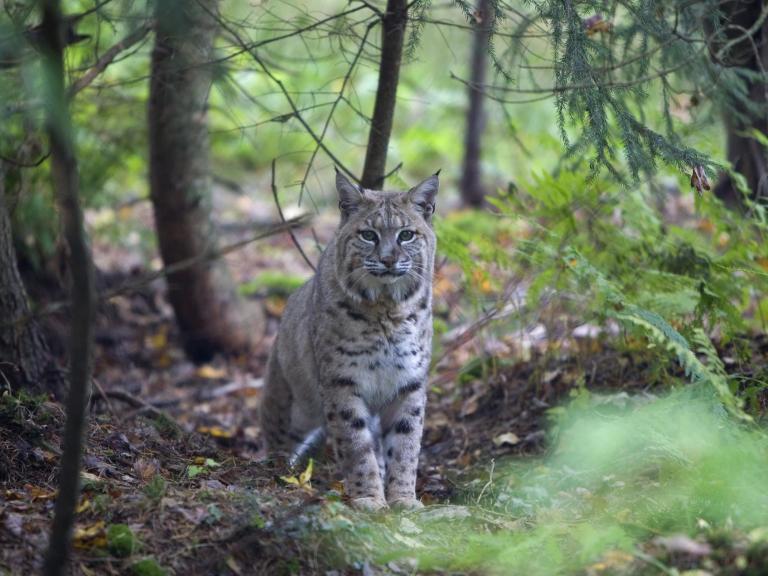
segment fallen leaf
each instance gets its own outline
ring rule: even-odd
[[[133,470],[139,479],[145,482],[148,481],[158,473],[159,469],[159,464],[157,460],[151,459],[139,458],[133,465]]]
[[[231,438],[235,436],[236,431],[232,431],[226,430],[218,426],[201,426],[197,428],[198,433],[210,435],[215,438]]]
[[[226,564],[229,569],[238,576],[240,576],[243,574],[242,569],[235,559],[231,556],[228,556],[225,561]]]
[[[102,482],[102,478],[96,475],[86,471],[81,471],[80,475],[82,480],[87,480],[89,481],[98,483]]]
[[[147,337],[145,342],[147,347],[153,350],[163,350],[168,347],[168,325],[163,324],[157,332]]]
[[[287,484],[292,485],[307,490],[311,490],[311,479],[314,463],[312,458],[310,458],[307,467],[302,473],[297,476],[281,476],[280,479]]]
[[[57,492],[46,489],[29,484],[25,484],[24,487],[30,497],[33,501],[38,500],[47,500],[55,498]]]
[[[73,536],[73,545],[79,549],[85,549],[102,548],[107,546],[107,540],[105,532],[105,521],[98,521],[94,523],[76,527]]]
[[[332,490],[338,492],[339,494],[343,496],[345,492],[344,491],[344,486],[343,482],[337,480],[337,481],[332,482],[329,487],[331,491]]]
[[[206,364],[197,369],[196,374],[198,377],[206,379],[219,379],[226,378],[227,372],[225,369],[212,366],[210,364]]]
[[[481,293],[488,294],[493,292],[493,287],[491,282],[489,276],[486,271],[479,268],[475,268],[472,272],[472,283],[474,287],[478,288]]]
[[[266,298],[264,302],[265,307],[267,312],[272,316],[279,318],[282,316],[286,306],[287,301],[286,297],[274,295]]]
[[[83,498],[83,499],[76,509],[76,514],[80,514],[90,509],[91,505],[91,501],[87,498]]]
[[[520,442],[519,438],[515,433],[509,432],[500,435],[494,438],[493,441],[494,445],[498,447],[505,445],[514,445]]]

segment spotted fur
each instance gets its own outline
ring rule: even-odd
[[[415,486],[423,423],[432,335],[432,279],[436,241],[431,222],[438,185],[437,174],[406,192],[383,192],[359,188],[337,172],[337,186],[341,216],[339,228],[320,259],[316,275],[289,298],[279,333],[269,359],[261,421],[271,454],[291,455],[305,437],[321,427],[332,442],[353,505],[376,510],[385,506],[418,507]]]

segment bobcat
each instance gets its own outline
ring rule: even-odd
[[[386,507],[415,508],[423,506],[414,495],[423,424],[432,335],[432,281],[436,240],[431,224],[438,187],[437,173],[406,192],[373,191],[356,186],[337,170],[336,180],[341,218],[339,227],[321,257],[316,275],[290,297],[268,362],[261,423],[271,455],[291,455],[311,436],[323,431],[332,442],[353,507],[374,510]]]

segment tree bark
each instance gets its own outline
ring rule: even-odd
[[[47,346],[36,323],[30,319],[30,309],[26,292],[18,270],[16,253],[14,247],[10,216],[6,202],[4,186],[5,179],[4,168],[0,161],[0,320],[0,380],[0,388],[4,388],[8,383],[13,390],[24,388],[37,392],[50,391],[60,395],[62,390],[49,390],[45,379],[51,360]]]
[[[388,0],[385,14],[382,20],[382,41],[378,83],[361,184],[364,188],[379,189],[383,186],[389,142],[393,123],[400,69],[408,16],[407,0]]]
[[[92,367],[91,362],[95,308],[94,275],[90,251],[84,230],[83,215],[79,201],[78,169],[74,148],[67,97],[65,93],[63,52],[66,44],[66,25],[61,13],[60,0],[41,0],[43,16],[42,29],[42,50],[44,59],[46,99],[46,127],[50,142],[53,183],[63,237],[68,247],[68,266],[71,273],[70,289],[71,311],[70,338],[69,391],[66,406],[66,420],[59,474],[59,487],[49,545],[44,564],[44,575],[56,576],[65,572],[69,554],[71,533],[80,490],[80,469]]]
[[[188,354],[196,361],[206,361],[218,352],[229,353],[247,350],[250,343],[249,333],[239,311],[239,301],[223,261],[204,262],[205,258],[217,246],[211,217],[211,177],[207,112],[208,98],[212,81],[212,68],[205,64],[212,59],[216,22],[211,15],[217,8],[217,0],[198,0],[191,2],[172,0],[157,0],[155,4],[156,34],[152,63],[148,117],[150,140],[150,187],[160,252],[166,267],[182,261],[200,259],[200,263],[168,276],[168,295]]]
[[[748,83],[750,105],[733,97],[730,105],[731,109],[724,112],[724,119],[727,135],[727,157],[733,168],[745,177],[753,200],[768,201],[768,150],[749,132],[755,130],[768,137],[768,83],[764,80],[752,79]],[[768,68],[768,19],[750,37],[746,37],[730,49],[723,64],[746,68],[757,74]],[[721,3],[723,18],[722,25],[730,26],[725,35],[725,41],[740,37],[757,22],[764,7],[762,0],[728,0]],[[737,190],[729,175],[724,175],[715,188],[715,194],[731,206],[739,206],[744,196]],[[720,47],[715,45],[713,52]]]
[[[482,137],[485,125],[484,106],[484,95],[481,87],[486,81],[487,61],[492,18],[490,13],[493,8],[490,0],[478,0],[476,7],[477,12],[470,65],[470,82],[468,88],[468,105],[464,146],[464,155],[460,190],[463,203],[468,206],[479,207],[484,206],[485,196],[485,190],[482,184],[481,163],[481,151]]]

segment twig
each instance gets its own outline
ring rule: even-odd
[[[133,408],[141,411],[150,413],[154,417],[167,419],[171,421],[174,421],[168,414],[145,401],[123,390],[108,390],[104,392],[105,398],[112,398],[127,404]],[[124,421],[127,417],[126,415],[122,420]]]
[[[304,175],[301,182],[298,203],[300,207],[307,180],[316,156],[321,147],[321,143],[324,138],[337,106],[344,96],[344,92],[347,85],[357,64],[367,42],[368,36],[374,27],[378,24],[378,20],[368,24],[357,51],[344,77],[336,99],[332,103],[331,109],[327,116],[317,143],[308,162]]]
[[[152,28],[152,24],[148,22],[129,34],[121,40],[104,52],[94,65],[86,72],[71,84],[67,92],[67,96],[71,98],[88,86],[109,66],[120,53],[126,50],[144,39]]]
[[[493,321],[505,309],[500,307],[495,307],[479,318],[450,341],[446,346],[439,358],[433,362],[433,366],[437,366],[441,362],[449,355],[459,348],[472,340],[477,333]]]
[[[403,162],[399,162],[394,168],[384,175],[383,180],[384,181],[393,175],[400,170],[403,166]]]
[[[104,401],[110,413],[115,418],[117,414],[105,391],[97,379],[93,377],[92,381],[94,385],[97,389],[101,397]]]
[[[248,53],[259,65],[264,72],[278,87],[286,99],[294,115],[309,135],[323,150],[340,169],[356,182],[359,182],[358,178],[337,158],[323,142],[305,120],[301,114],[299,109],[284,84],[279,78],[275,76],[255,50],[244,41],[234,29],[230,26],[217,14],[201,3],[200,5],[219,25],[224,30],[230,34],[235,41],[239,44],[243,51]],[[361,4],[360,9],[365,8]]]
[[[42,163],[50,157],[50,151],[44,154],[38,159],[33,162],[26,162],[20,161],[0,155],[0,160],[7,163],[20,168],[32,168],[40,166]]]
[[[303,225],[309,220],[307,216],[300,216],[272,226],[268,230],[241,241],[236,242],[214,251],[180,261],[154,272],[148,273],[136,280],[97,295],[97,302],[102,303],[124,294],[132,292],[163,277],[202,263],[208,263],[237,250],[242,248],[251,243]],[[71,305],[69,300],[52,303],[44,307],[39,311],[21,317],[13,321],[2,324],[3,327],[12,326],[18,326],[35,319],[55,313]]]
[[[271,188],[274,200],[280,217],[283,222],[286,222],[278,197],[277,188],[275,179],[276,175],[276,159],[273,159],[271,165]],[[313,271],[316,271],[316,267],[310,260],[302,248],[292,229],[289,229],[288,232],[295,246],[305,261]]]
[[[483,487],[481,491],[476,500],[476,503],[478,506],[487,489],[492,485],[495,466],[495,459],[491,459],[491,465],[489,473],[489,479]]]

